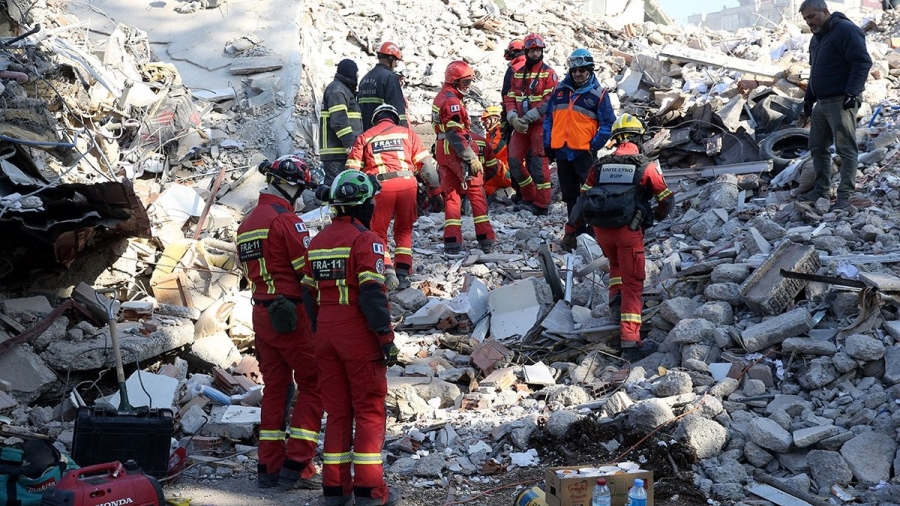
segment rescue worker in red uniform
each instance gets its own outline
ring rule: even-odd
[[[263,162],[258,169],[266,175],[268,186],[260,192],[258,204],[242,222],[237,231],[238,256],[245,274],[251,283],[256,354],[266,385],[262,402],[258,455],[258,487],[265,488],[277,486],[315,489],[321,487],[321,477],[312,461],[315,456],[323,411],[314,351],[315,340],[307,322],[308,316],[302,305],[302,276],[310,235],[304,223],[295,213],[295,203],[305,188],[312,184],[308,165],[300,158],[290,155],[278,159],[273,163]],[[285,408],[290,388],[296,382],[297,399],[290,419],[290,429],[285,432]]]
[[[509,145],[509,164],[512,175],[519,185],[522,199],[519,209],[527,210],[536,215],[546,215],[551,201],[551,185],[549,164],[544,152],[542,119],[547,108],[547,101],[557,84],[558,79],[554,70],[543,62],[544,39],[539,35],[533,32],[524,38],[526,58],[522,64],[514,69],[509,91],[504,98],[508,121],[514,129]],[[533,164],[527,163],[525,158],[530,158]]]
[[[644,156],[639,147],[645,128],[639,119],[629,114],[622,114],[613,125],[611,135],[616,144],[613,154],[597,160],[590,170],[581,195],[565,228],[565,236],[572,236],[578,229],[582,219],[594,227],[594,234],[610,264],[609,295],[611,314],[620,311],[621,344],[626,358],[637,359],[652,351],[652,346],[644,346],[640,338],[643,282],[645,278],[645,254],[643,240],[643,230],[653,225],[654,221],[665,219],[674,207],[674,195],[668,188],[657,163]],[[650,204],[651,198],[657,202],[654,210]]]
[[[504,52],[504,58],[509,63],[504,77],[501,89],[501,101],[505,99],[510,90],[511,83],[515,68],[521,65],[525,60],[524,41],[521,39],[513,39],[508,45]],[[501,124],[505,143],[508,144],[512,134],[513,128],[506,120],[506,115],[507,111],[504,103],[501,102]]]
[[[399,113],[391,104],[383,104],[375,110],[372,122],[374,126],[358,137],[351,149],[346,168],[359,170],[376,178],[381,185],[381,190],[375,197],[375,211],[370,228],[387,245],[387,234],[390,223],[394,218],[393,232],[395,245],[393,261],[386,247],[385,256],[385,279],[388,290],[403,289],[410,287],[409,277],[412,267],[412,238],[413,226],[418,216],[417,196],[418,188],[417,174],[421,172],[432,193],[440,192],[440,183],[434,160],[415,132],[408,128],[400,125]]]
[[[376,53],[379,62],[359,81],[357,99],[362,114],[363,130],[367,130],[373,126],[372,119],[375,109],[382,104],[389,104],[395,107],[401,118],[400,124],[407,127],[406,110],[406,102],[399,77],[394,70],[397,66],[397,62],[402,60],[402,54],[396,43],[385,40]]]
[[[348,505],[355,495],[355,506],[396,505],[400,500],[399,491],[385,484],[381,453],[385,438],[387,379],[387,367],[397,363],[398,350],[395,345],[384,278],[384,242],[368,228],[374,212],[374,198],[380,186],[374,178],[356,170],[346,170],[336,177],[330,189],[316,192],[317,199],[330,202],[334,213],[333,221],[314,237],[310,244],[304,271],[304,300],[316,338],[315,349],[320,379],[319,387],[327,416],[324,444],[323,491],[326,506]]]
[[[459,253],[462,243],[461,200],[463,195],[467,196],[471,204],[476,236],[480,248],[486,252],[491,252],[495,239],[495,234],[488,217],[488,207],[483,188],[483,165],[473,147],[469,116],[461,100],[474,80],[474,71],[466,61],[457,60],[450,63],[445,71],[445,82],[432,103],[432,125],[436,135],[436,156],[445,205],[444,240],[445,252],[452,254]]]
[[[507,144],[503,138],[501,119],[502,110],[500,106],[493,105],[488,107],[482,112],[481,121],[485,131],[485,142],[489,146],[497,161],[496,166],[491,168],[485,167],[484,188],[489,201],[499,189],[511,187],[512,182],[509,174],[507,152]]]
[[[543,120],[544,136],[544,150],[550,160],[555,160],[562,198],[567,207],[567,213],[571,213],[579,196],[581,186],[585,183],[587,174],[596,156],[596,152],[605,146],[610,137],[611,128],[616,119],[606,88],[600,83],[594,74],[594,58],[588,50],[580,48],[573,51],[568,60],[568,75],[563,79],[549,98],[547,112]]]

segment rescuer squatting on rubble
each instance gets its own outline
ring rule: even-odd
[[[258,486],[265,489],[270,487],[319,489],[322,481],[312,461],[315,456],[323,411],[318,382],[313,334],[309,328],[307,313],[302,306],[302,273],[311,236],[305,224],[295,213],[295,204],[303,191],[312,185],[309,168],[303,159],[290,155],[270,163],[266,160],[258,168],[266,177],[268,185],[260,193],[258,203],[237,229],[238,256],[245,274],[251,283],[253,310],[252,315],[256,353],[266,384],[261,407],[258,456]],[[297,399],[290,418],[290,429],[285,432],[285,408],[290,387],[296,383]]]
[[[809,46],[811,70],[804,98],[804,116],[810,120],[809,149],[816,175],[815,185],[812,190],[797,197],[801,201],[814,202],[821,198],[830,198],[832,161],[829,147],[833,144],[841,162],[837,197],[831,209],[843,209],[849,206],[849,198],[855,190],[858,161],[858,150],[856,138],[856,123],[861,97],[872,62],[866,47],[865,33],[841,12],[830,13],[824,0],[805,0],[800,6],[800,12],[813,34]]]
[[[362,114],[363,130],[367,130],[372,127],[372,118],[376,108],[385,103],[393,106],[399,113],[401,126],[408,126],[406,115],[406,100],[404,96],[399,76],[394,71],[398,61],[402,61],[402,54],[398,46],[394,42],[384,41],[376,53],[379,62],[359,81],[357,98]]]
[[[612,126],[616,119],[607,91],[594,74],[594,58],[587,49],[580,48],[573,51],[567,60],[568,73],[550,96],[543,122],[543,137],[544,152],[550,160],[555,160],[562,198],[567,207],[567,213],[571,214],[598,150],[604,147],[609,139]],[[568,252],[575,249],[575,235],[567,235],[561,246]]]
[[[325,88],[320,119],[320,158],[323,164],[324,175],[324,184],[330,185],[336,175],[345,169],[348,154],[355,140],[363,131],[362,115],[355,95],[357,90],[358,68],[354,60],[344,59],[339,62],[333,82]]]
[[[373,126],[357,138],[350,152],[346,168],[359,170],[376,178],[381,184],[381,190],[375,197],[375,210],[370,229],[381,238],[386,246],[388,230],[392,219],[394,220],[393,233],[395,244],[393,261],[389,252],[385,247],[385,282],[389,291],[410,287],[409,277],[412,269],[412,242],[413,226],[418,216],[417,194],[418,190],[417,174],[421,173],[429,188],[430,195],[440,193],[440,183],[435,162],[429,150],[425,148],[417,134],[408,127],[401,126],[398,112],[391,104],[383,104],[376,108],[372,120]]]
[[[459,254],[462,243],[461,201],[463,196],[467,196],[471,204],[476,236],[479,246],[485,253],[490,253],[496,238],[488,216],[488,203],[482,186],[484,169],[481,159],[475,151],[478,146],[472,141],[470,120],[462,98],[471,85],[474,78],[474,70],[466,61],[458,60],[448,64],[443,85],[434,99],[432,106],[432,126],[436,135],[436,156],[445,205],[444,240],[445,253]]]
[[[328,415],[324,443],[322,481],[326,506],[349,505],[353,494],[356,506],[396,505],[400,500],[399,491],[385,484],[381,450],[385,440],[386,422],[387,368],[397,363],[399,351],[395,345],[384,275],[384,243],[369,227],[375,209],[374,198],[381,187],[376,179],[357,170],[346,170],[336,177],[330,189],[324,186],[315,192],[318,200],[331,203],[334,214],[333,221],[312,239],[304,269],[303,296],[312,330],[316,332],[315,352],[319,370],[322,400]]]
[[[595,236],[604,254],[609,260],[609,303],[612,317],[620,319],[621,343],[625,359],[636,360],[652,352],[652,346],[644,345],[640,337],[643,283],[645,276],[644,230],[654,224],[654,218],[661,220],[668,216],[674,206],[674,195],[668,188],[657,164],[642,154],[640,144],[646,130],[641,120],[629,114],[622,114],[612,126],[611,137],[616,144],[613,154],[599,158],[591,168],[576,205],[565,226],[565,235],[574,234],[584,221],[593,226]],[[650,199],[656,199],[656,209],[651,208]]]

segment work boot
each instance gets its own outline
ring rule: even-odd
[[[384,275],[385,279],[385,284],[388,291],[393,291],[397,289],[399,285],[399,279],[393,267],[386,267]]]
[[[325,496],[325,506],[349,506],[352,500],[352,496]]]
[[[408,275],[400,273],[397,274],[398,280],[397,290],[403,290],[411,286]]]
[[[848,198],[838,197],[831,207],[832,210],[840,210],[848,208],[850,205]]]
[[[627,361],[631,362],[635,362],[643,359],[657,351],[657,346],[655,342],[647,340],[642,342],[624,341],[622,343],[622,358]],[[629,348],[628,345],[633,343]]]
[[[490,239],[478,240],[479,248],[486,254],[490,254],[493,250],[494,240]]]
[[[400,504],[401,498],[399,490],[394,487],[389,487],[388,490],[389,494],[386,502],[382,503],[382,499],[379,498],[355,497],[355,506],[396,506]]]
[[[516,206],[518,211],[524,210],[529,212],[536,216],[544,216],[548,214],[548,208],[541,207],[536,205],[532,202],[526,202]]]
[[[259,473],[257,482],[258,488],[263,489],[273,488],[279,485],[279,473]]]
[[[445,243],[444,249],[446,254],[451,255],[458,255],[460,252],[460,246],[456,243]]]
[[[798,201],[815,203],[821,196],[816,190],[812,190],[802,194],[797,195],[796,198]]]
[[[577,237],[572,234],[565,234],[560,244],[562,249],[567,252],[573,252],[577,247]]]
[[[314,473],[303,479],[301,471],[290,469],[286,467],[282,467],[279,476],[279,487],[285,490],[296,489],[319,490],[322,486],[322,478],[320,473]]]

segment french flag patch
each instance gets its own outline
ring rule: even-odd
[[[297,223],[296,222],[295,227],[298,233],[304,233],[308,230],[305,224],[303,223]]]
[[[376,254],[380,255],[384,255],[385,251],[385,248],[383,244],[379,243],[373,243],[373,252]]]

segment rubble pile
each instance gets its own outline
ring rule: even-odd
[[[476,67],[478,89],[469,101],[473,118],[486,104],[498,102],[507,41],[535,30],[548,38],[545,59],[563,75],[565,58],[577,46],[592,50],[619,112],[633,112],[647,119],[653,135],[645,147],[656,155],[679,204],[673,216],[648,231],[643,338],[659,344],[658,352],[632,365],[615,356],[618,327],[608,311],[607,264],[593,237],[581,235],[574,255],[558,250],[566,207],[557,201],[542,218],[493,204],[490,217],[499,240],[492,254],[469,248],[456,257],[442,254],[440,214],[422,215],[415,226],[413,287],[390,295],[402,365],[389,369],[387,471],[417,489],[452,487],[462,497],[518,468],[635,461],[661,484],[681,481],[672,495],[695,491],[724,504],[744,503],[749,494],[771,500],[773,488],[803,500],[892,504],[900,497],[900,273],[898,140],[896,22],[892,16],[871,20],[868,43],[875,62],[860,109],[861,168],[851,208],[833,213],[824,199],[812,205],[793,200],[811,184],[804,129],[794,128],[802,103],[808,36],[797,24],[727,33],[651,23],[627,24],[582,15],[573,2],[403,1],[390,5],[331,0],[310,4],[299,41],[305,67],[301,94],[287,101],[297,118],[294,147],[315,161],[316,105],[337,61],[348,56],[365,69],[374,63],[374,49],[387,38],[401,45],[410,120],[423,134],[430,130],[430,104],[448,62],[462,57]],[[75,407],[97,404],[119,405],[111,376],[110,321],[120,334],[132,405],[174,409],[182,441],[206,477],[219,478],[255,468],[203,459],[203,451],[246,453],[254,443],[263,381],[254,358],[250,300],[234,256],[233,233],[264,183],[254,166],[274,148],[268,130],[252,127],[279,106],[262,64],[230,96],[202,97],[182,84],[174,66],[157,61],[140,29],[122,25],[105,42],[102,54],[65,14],[41,8],[12,18],[43,25],[36,34],[2,33],[0,84],[6,107],[0,118],[0,223],[10,240],[1,245],[6,290],[0,299],[0,438],[5,445],[26,437],[49,437],[70,451]],[[236,40],[234,54],[264,59],[264,40]],[[329,223],[328,211],[311,206],[303,217],[312,231]],[[473,221],[463,218],[464,238],[474,242]],[[203,394],[213,387],[231,401]]]

